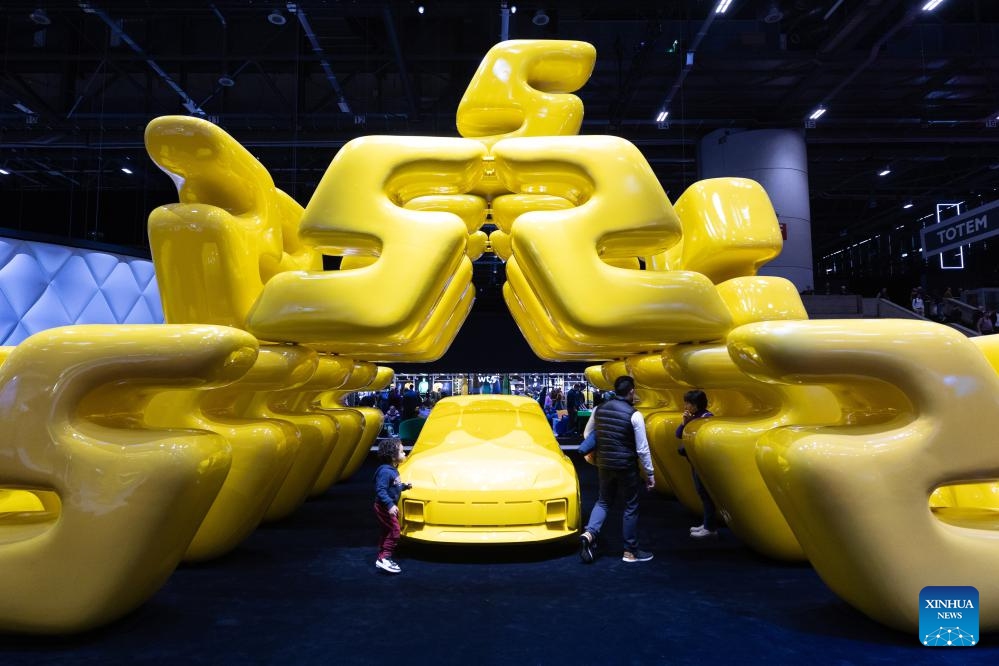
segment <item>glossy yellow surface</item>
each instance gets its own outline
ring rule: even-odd
[[[358,406],[354,408],[362,417],[362,434],[352,456],[348,460],[339,478],[345,479],[354,475],[364,462],[371,448],[384,425],[384,413],[378,408]],[[378,366],[376,373],[371,382],[363,386],[360,390],[369,391],[379,391],[389,386],[394,381],[394,372],[391,368],[384,366]]]
[[[326,415],[300,412],[294,405],[300,393],[316,373],[319,360],[315,351],[302,347],[286,345],[269,349],[272,353],[281,357],[286,369],[287,380],[279,387],[254,393],[242,413],[246,418],[258,418],[264,421],[276,420],[286,422],[294,427],[298,445],[292,464],[263,517],[264,522],[279,520],[291,514],[305,501],[331,453],[337,427],[333,419]]]
[[[17,346],[0,369],[0,419],[4,424],[0,446],[0,477],[3,488],[35,493],[42,508],[27,506],[0,514],[0,630],[64,634],[93,628],[126,614],[154,594],[176,567],[224,481],[232,460],[226,440],[208,431],[186,429],[182,423],[151,429],[142,422],[149,401],[167,388],[207,390],[239,379],[255,361],[258,343],[251,336],[236,329],[211,326],[106,325],[56,328],[37,334]]]
[[[665,268],[696,271],[705,275],[716,284],[738,277],[754,276],[761,266],[778,255],[783,243],[776,214],[765,190],[756,181],[740,178],[714,178],[696,182],[687,188],[675,203],[675,210],[682,222],[683,232],[682,242],[669,249],[665,257],[653,258],[652,264],[665,260]]]
[[[337,153],[306,209],[299,228],[300,239],[327,254],[377,257],[375,261],[347,270],[279,273],[269,281],[250,315],[248,329],[262,339],[307,343],[321,350],[370,360],[431,361],[445,352],[472,305],[474,292],[470,282],[472,270],[466,251],[470,218],[478,220],[466,194],[481,177],[485,147],[477,141],[445,138],[373,136],[352,140]],[[418,200],[434,196],[428,205]],[[406,205],[417,199],[413,210]]]
[[[332,428],[331,432],[322,427],[325,436],[329,438],[327,455],[320,465],[308,496],[315,496],[326,491],[333,481],[331,477],[323,480],[323,473],[329,467],[333,454],[341,444],[341,424],[336,418],[321,406],[321,396],[331,391],[343,388],[349,379],[357,363],[351,359],[323,354],[318,357],[318,365],[315,373],[304,385],[290,392],[287,402],[282,401],[281,409],[289,409],[299,414],[314,415],[328,422]],[[349,431],[344,431],[342,437],[348,440],[351,436]]]
[[[457,128],[462,137],[474,138],[489,146],[504,138],[519,136],[577,135],[583,119],[583,105],[580,99],[571,93],[583,86],[590,77],[596,58],[595,48],[587,42],[564,40],[509,40],[493,46],[482,60],[457,108]]]
[[[323,493],[334,483],[344,478],[346,469],[359,448],[363,449],[363,440],[367,431],[364,414],[356,409],[345,405],[343,401],[348,395],[372,384],[378,378],[378,366],[371,363],[354,362],[349,375],[339,390],[333,390],[322,393],[314,404],[315,410],[332,417],[337,424],[339,432],[337,443],[318,477],[310,495],[315,496]]]
[[[777,427],[836,423],[840,417],[839,405],[830,391],[820,386],[783,386],[763,383],[741,372],[722,345],[679,345],[662,356],[671,376],[680,377],[691,386],[707,387],[709,398],[721,388],[737,393],[744,399],[736,404],[720,405],[715,417],[688,425],[683,432],[687,453],[716,504],[718,511],[734,534],[748,546],[760,553],[777,559],[794,560],[805,559],[805,554],[766,486],[756,464],[756,445],[760,437]]]
[[[722,338],[732,321],[710,280],[702,274],[684,270],[648,271],[613,266],[607,261],[659,254],[676,244],[682,235],[680,222],[647,162],[634,145],[613,136],[506,138],[493,147],[498,175],[510,191],[520,195],[542,194],[546,209],[521,213],[511,226],[512,257],[508,263],[505,297],[519,325],[524,321],[514,300],[534,323],[538,333],[523,331],[533,348],[537,337],[559,357],[599,359],[662,349],[671,342]],[[568,201],[572,208],[554,211],[549,202],[552,195]],[[585,284],[586,289],[565,289],[568,284]]]
[[[300,445],[300,434],[292,424],[284,420],[260,417],[250,412],[250,406],[256,393],[263,390],[278,389],[307,380],[310,371],[291,361],[281,347],[261,346],[256,362],[241,378],[224,387],[200,393],[185,391],[163,392],[152,401],[144,416],[145,422],[154,425],[176,422],[186,427],[206,430],[222,436],[231,445],[232,465],[219,493],[201,524],[184,557],[190,561],[202,561],[220,557],[235,548],[259,525],[280,489],[296,458]]]
[[[830,320],[749,324],[732,332],[728,350],[742,370],[769,382],[822,385],[836,395],[843,415],[835,426],[797,426],[773,429],[758,443],[757,462],[767,484],[817,573],[840,597],[879,622],[912,633],[918,628],[918,591],[928,585],[970,585],[979,589],[981,632],[999,630],[999,580],[993,574],[999,551],[994,511],[966,512],[962,524],[947,523],[928,510],[929,498],[936,488],[955,483],[999,478],[999,451],[983,444],[983,433],[994,433],[999,425],[999,378],[980,347],[952,329],[932,323],[903,320]]]
[[[275,186],[267,170],[231,136],[207,120],[186,116],[163,116],[148,123],[144,138],[149,155],[176,183],[180,202],[156,208],[149,216],[148,235],[167,323],[210,323],[245,328],[246,315],[256,301],[263,286],[275,273],[292,269],[322,270],[322,256],[298,240],[297,226],[304,209]]]
[[[414,487],[402,494],[402,535],[416,540],[450,543],[501,543],[551,540],[577,533],[580,517],[578,482],[572,462],[561,452],[548,421],[536,401],[528,397],[501,395],[473,395],[445,398],[434,406],[408,459],[398,468],[402,479]]]

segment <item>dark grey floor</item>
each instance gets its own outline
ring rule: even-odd
[[[999,664],[999,635],[972,648],[924,648],[912,636],[881,627],[834,597],[809,566],[777,563],[753,554],[725,532],[719,540],[698,543],[686,536],[693,519],[675,502],[656,494],[647,495],[642,508],[641,537],[656,559],[642,564],[621,563],[617,520],[606,527],[607,540],[617,545],[590,567],[579,563],[574,542],[538,547],[471,548],[403,546],[397,555],[404,572],[395,578],[374,570],[376,528],[371,511],[373,459],[353,479],[336,486],[280,524],[262,527],[231,555],[210,564],[180,567],[161,591],[135,613],[101,630],[70,638],[0,637],[0,666],[15,664],[245,663],[250,664],[730,664]],[[595,498],[595,470],[584,463],[579,468],[586,514]]]

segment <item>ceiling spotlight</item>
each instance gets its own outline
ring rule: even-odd
[[[5,175],[3,176],[10,175],[10,171],[4,168],[0,168],[0,175]]]
[[[512,5],[511,7],[510,5],[510,13],[512,14],[516,14],[517,10],[517,6],[516,5]]]
[[[51,20],[43,9],[37,7],[29,16],[30,20],[38,25],[47,26],[51,24]]]
[[[532,18],[532,23],[537,26],[544,26],[549,23],[550,19],[543,9],[538,9],[535,14]]]
[[[423,5],[419,5],[417,8],[417,12],[422,15],[423,14],[425,13],[425,8]]]
[[[889,175],[891,173],[891,169],[887,167],[886,167],[877,174],[882,177]]]
[[[133,174],[133,172],[130,168],[126,167],[121,167],[121,172],[129,175]]]
[[[912,208],[914,204],[912,200],[908,200],[903,204],[902,208],[904,209],[908,209]]]
[[[822,116],[826,111],[825,107],[820,106],[812,112],[808,119],[812,120],[816,120]]]
[[[287,19],[279,10],[275,9],[270,13],[267,17],[268,22],[276,26],[285,25]]]
[[[667,119],[669,112],[665,110],[659,112],[656,118],[656,122],[663,122]]]
[[[941,3],[942,5],[943,0],[930,0],[926,2],[922,8],[922,10],[927,12],[932,11],[937,8]]]
[[[715,8],[714,13],[717,14],[724,14],[728,9],[731,4],[732,0],[719,0],[719,1]]]
[[[235,80],[227,75],[221,75],[217,80],[218,84],[223,87],[229,88],[235,86]]]

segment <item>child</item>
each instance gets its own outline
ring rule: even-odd
[[[690,537],[698,539],[717,536],[717,513],[715,505],[703,484],[695,468],[692,467],[692,473],[695,489],[702,502],[703,510],[703,520],[701,525],[690,528]],[[685,426],[692,420],[714,416],[707,408],[708,398],[702,390],[689,390],[683,395],[684,405],[683,419],[675,434],[678,439],[682,440]],[[687,453],[683,445],[678,448],[679,455],[686,457]]]
[[[382,532],[379,544],[379,551],[375,566],[388,573],[397,574],[401,572],[401,568],[391,559],[400,536],[399,509],[398,504],[402,491],[411,488],[410,484],[403,483],[397,470],[398,465],[407,458],[399,439],[386,439],[379,443],[378,456],[382,464],[377,468],[374,479],[376,500],[374,504],[374,510]]]

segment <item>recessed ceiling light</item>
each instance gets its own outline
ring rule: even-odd
[[[267,16],[267,20],[272,24],[277,26],[284,25],[287,19],[281,12],[275,9]]]

